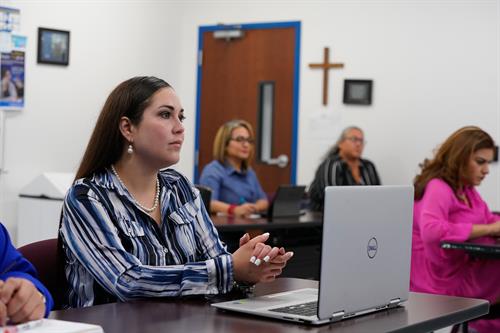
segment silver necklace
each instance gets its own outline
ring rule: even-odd
[[[129,190],[129,192],[136,205],[149,214],[153,212],[157,208],[159,204],[160,190],[160,185],[158,177],[156,179],[156,191],[154,203],[152,207],[148,208],[139,203],[132,195]],[[111,165],[111,167],[112,171],[117,178],[120,183],[123,187],[124,188],[128,190],[124,183],[121,179],[113,165]]]

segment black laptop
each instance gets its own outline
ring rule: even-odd
[[[445,241],[440,243],[443,249],[448,249],[463,250],[472,256],[488,258],[500,258],[500,244],[488,244],[468,242],[449,242]]]
[[[287,185],[280,185],[277,190],[275,196],[270,205],[268,209],[267,214],[263,214],[270,220],[277,218],[293,217],[297,217],[301,215],[301,202],[305,192],[305,186]]]

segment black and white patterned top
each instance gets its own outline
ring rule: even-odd
[[[197,190],[182,174],[170,169],[162,171],[158,175],[160,183],[161,225],[157,224],[151,217],[138,207],[128,191],[118,180],[111,170],[107,169],[88,178],[77,180],[66,196],[63,207],[62,226],[60,231],[65,255],[65,272],[70,287],[67,305],[71,307],[84,307],[119,300],[123,301],[148,297],[167,297],[200,294],[216,294],[230,291],[233,284],[233,260],[220,240],[217,231],[205,209]]]
[[[347,163],[341,159],[339,155],[333,155],[333,156],[326,158],[320,165],[316,171],[314,179],[310,186],[309,191],[312,209],[322,211],[324,203],[324,193],[325,187],[330,186],[369,185],[380,185],[381,183],[374,164],[368,160],[364,159],[360,159],[359,169],[361,177],[359,184],[356,182]]]

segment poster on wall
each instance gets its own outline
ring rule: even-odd
[[[0,107],[5,108],[20,108],[24,107],[24,96],[25,74],[25,54],[23,51],[13,50],[10,52],[2,52],[0,58],[0,70],[1,74],[0,83]]]

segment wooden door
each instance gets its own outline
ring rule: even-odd
[[[298,75],[300,22],[287,22],[285,23],[204,27],[200,28],[200,51],[199,56],[196,134],[195,178],[196,182],[204,166],[213,159],[212,146],[217,129],[225,122],[232,119],[244,119],[251,123],[256,135],[255,158],[252,164],[265,191],[272,192],[281,184],[295,184],[295,176],[297,132]],[[263,86],[270,88],[266,96],[271,96],[272,118],[262,119]],[[286,156],[289,160],[285,167],[275,166],[276,158],[281,155]],[[264,131],[268,132],[269,146],[264,147],[265,140],[260,140]]]

